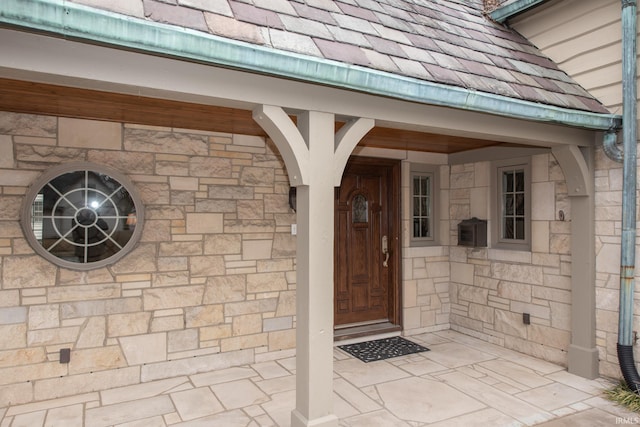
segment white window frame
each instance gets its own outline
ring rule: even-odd
[[[409,193],[409,226],[410,246],[414,247],[439,245],[439,242],[439,182],[439,167],[435,165],[417,164],[411,164],[410,172]],[[430,202],[430,207],[429,225],[430,235],[425,237],[414,237],[414,177],[428,177],[430,186],[429,190]]]
[[[492,246],[496,248],[513,250],[530,251],[531,247],[531,157],[513,159],[496,161],[492,163],[492,191],[493,195],[492,212]],[[504,193],[503,182],[503,172],[516,171],[524,172],[524,201],[525,205],[524,214],[524,239],[508,238],[504,237],[504,210],[503,197]]]

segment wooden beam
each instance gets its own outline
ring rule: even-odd
[[[32,82],[0,78],[0,110],[20,113],[37,114],[148,125],[260,136],[268,136],[252,118],[252,111],[202,104],[123,94]],[[358,146],[441,153],[450,154],[480,148],[505,144],[494,141],[468,138],[381,127],[375,127],[362,140]],[[337,124],[337,128],[343,124]]]
[[[0,79],[0,109],[7,111],[120,122],[231,133],[266,136],[264,132],[252,119],[251,111],[162,99],[98,91],[46,84],[5,79]]]

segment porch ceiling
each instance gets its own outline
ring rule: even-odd
[[[113,121],[158,126],[266,136],[261,127],[253,120],[251,111],[247,110],[116,93],[0,78],[0,110],[22,113],[52,115],[76,118]],[[486,147],[515,145],[496,141],[391,128],[378,126],[371,130],[358,146],[452,154]]]

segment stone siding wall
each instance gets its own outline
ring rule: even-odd
[[[596,243],[595,251],[596,255],[596,344],[599,351],[600,367],[600,374],[616,378],[621,377],[617,353],[618,327],[619,319],[620,261],[622,198],[623,178],[622,165],[609,159],[602,150],[596,150],[595,169],[596,207],[595,211]],[[640,310],[636,302],[634,312],[634,325],[633,330],[639,330],[640,324]],[[635,355],[637,361],[640,355],[636,350]]]
[[[564,176],[558,164],[551,154],[533,156],[531,165],[532,185],[532,238],[531,251],[520,251],[483,248],[470,248],[450,245],[451,277],[450,292],[451,304],[451,328],[515,350],[561,364],[566,364],[566,353],[570,340],[571,281],[570,272],[570,213]],[[491,164],[486,162],[451,166],[450,186],[451,242],[457,242],[457,223],[470,217],[490,218],[489,200],[491,200],[490,182]],[[531,325],[523,324],[523,313],[530,313]],[[564,222],[558,219],[559,209],[564,211]]]
[[[596,97],[613,113],[622,114],[623,91],[620,66],[621,46],[621,23],[620,2],[613,0],[571,0],[551,3],[547,7],[535,9],[513,20],[510,24],[553,60],[583,87]],[[601,375],[621,379],[617,353],[619,298],[620,280],[621,209],[623,184],[622,165],[609,160],[599,147],[596,152],[595,175],[596,285],[596,344],[599,351],[599,369]],[[633,330],[640,330],[640,307],[636,302]],[[636,350],[635,361],[640,360],[640,352]],[[636,283],[640,275],[640,271],[636,266]],[[640,253],[640,248],[636,247],[636,253]]]
[[[256,137],[0,112],[0,406],[58,397],[261,360],[295,348],[295,238],[289,230],[296,217],[288,205],[288,179],[282,161],[273,145]],[[19,209],[28,186],[48,167],[71,161],[86,161],[107,165],[127,175],[134,182],[146,207],[146,220],[141,242],[131,254],[112,266],[84,272],[58,268],[33,253],[19,226]],[[71,363],[59,364],[59,349],[71,348]]]
[[[0,406],[47,399],[247,363],[295,353],[295,236],[290,235],[296,214],[288,207],[288,179],[281,159],[272,143],[257,137],[0,112]],[[408,335],[451,328],[540,358],[564,364],[570,337],[571,285],[570,227],[571,213],[563,173],[551,153],[532,157],[532,242],[530,251],[457,247],[457,223],[471,217],[490,218],[492,164],[485,162],[448,166],[439,158],[408,153],[402,164],[402,296],[404,334]],[[23,236],[19,221],[21,203],[29,185],[45,170],[61,163],[84,160],[109,166],[126,174],[140,192],[147,211],[142,241],[130,255],[113,265],[84,273],[58,268],[35,254]],[[599,153],[596,162],[597,303],[598,339],[602,375],[618,376],[615,344],[617,337],[618,271],[619,257],[621,168]],[[439,164],[439,245],[423,247],[410,246],[410,162]],[[71,363],[59,364],[60,348],[71,348]],[[531,325],[523,324],[522,313],[530,313]]]
[[[406,335],[450,329],[450,304],[449,287],[450,275],[449,252],[449,211],[448,207],[449,193],[449,166],[443,165],[439,166],[438,207],[439,211],[438,220],[438,245],[421,247],[411,245],[412,216],[411,207],[411,163],[408,159],[402,162],[402,231],[403,255],[402,286],[403,328]],[[413,157],[418,157],[417,162],[422,163],[436,160],[430,158],[422,159],[415,152]]]

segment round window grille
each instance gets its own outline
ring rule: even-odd
[[[130,181],[123,175],[116,171],[90,163],[70,163],[51,169],[43,174],[32,186],[26,196],[22,211],[22,225],[27,239],[36,252],[59,266],[77,270],[87,270],[104,266],[115,262],[125,256],[133,247],[138,240],[142,231],[143,206]]]

